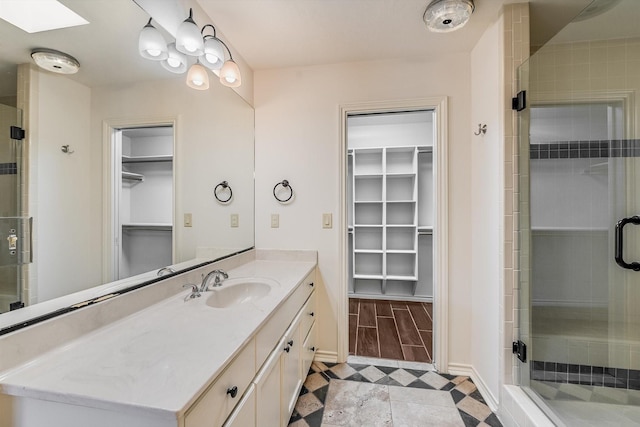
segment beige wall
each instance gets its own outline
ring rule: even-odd
[[[443,95],[449,96],[449,217],[449,302],[449,352],[452,363],[469,364],[471,360],[470,323],[470,232],[470,171],[471,167],[470,134],[470,63],[468,54],[453,54],[440,57],[409,61],[365,62],[255,71],[256,144],[256,246],[262,248],[295,249],[317,249],[319,253],[319,267],[321,320],[319,339],[320,350],[332,353],[337,351],[337,328],[340,293],[339,255],[341,234],[347,231],[339,229],[338,218],[341,208],[339,176],[340,157],[347,154],[340,152],[340,129],[339,106],[350,103],[376,101],[393,101]],[[280,205],[272,196],[272,187],[283,179],[288,179],[295,190],[295,199],[289,205]],[[322,229],[321,213],[333,213],[334,229]],[[280,228],[270,228],[270,216],[273,212],[280,215]]]

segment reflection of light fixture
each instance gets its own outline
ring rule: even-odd
[[[463,27],[468,21],[475,8],[472,0],[434,0],[428,5],[423,17],[423,19],[428,29],[434,32],[449,32]]]
[[[142,57],[152,60],[162,60],[166,59],[168,55],[167,50],[167,45],[165,40],[158,30],[151,24],[151,18],[142,30],[139,37],[139,52]]]
[[[79,71],[80,63],[73,57],[65,53],[56,50],[43,48],[33,49],[31,55],[38,66],[46,70],[62,74],[73,74]]]
[[[193,13],[191,8],[188,18],[179,25],[175,43],[166,44],[163,37],[151,24],[151,18],[141,32],[139,38],[139,52],[144,58],[152,60],[159,60],[164,68],[174,73],[181,74],[189,70],[187,77],[187,85],[197,90],[206,90],[209,86],[209,80],[206,69],[214,70],[220,77],[220,81],[224,86],[237,87],[241,85],[241,76],[239,68],[233,59],[231,52],[226,44],[216,36],[216,29],[212,24],[206,24],[200,31],[193,19]],[[214,35],[204,35],[205,30],[209,26],[212,30]],[[229,59],[225,60],[225,48],[228,53]],[[193,64],[189,68],[189,63]]]
[[[209,87],[209,80],[207,72],[204,66],[198,63],[194,63],[189,69],[187,76],[187,85],[193,89],[202,90],[207,90]]]

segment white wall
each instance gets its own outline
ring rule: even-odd
[[[183,77],[122,86],[112,86],[93,88],[91,137],[96,147],[102,148],[102,120],[141,120],[153,118],[177,118],[178,122],[175,131],[177,145],[174,160],[176,186],[175,199],[176,207],[176,262],[195,258],[197,247],[238,249],[252,246],[254,241],[253,200],[253,110],[230,89],[213,83],[208,91],[194,91],[185,86]],[[219,204],[214,197],[213,191],[218,182],[228,180],[233,190],[233,201],[226,205]],[[101,176],[103,157],[101,151],[92,157],[92,169],[96,180]],[[183,227],[183,213],[192,213],[193,227]],[[230,216],[233,212],[239,214],[239,228],[230,228]]]
[[[450,281],[449,352],[452,362],[470,364],[470,273],[468,265],[471,254],[469,217],[470,197],[470,67],[469,54],[452,54],[436,58],[406,61],[363,62],[256,71],[254,75],[256,119],[256,246],[262,248],[297,249],[317,249],[319,254],[320,309],[319,346],[322,351],[337,352],[338,300],[347,296],[340,295],[339,247],[341,234],[347,232],[338,228],[338,216],[341,209],[339,171],[340,157],[347,154],[340,152],[340,127],[339,106],[347,103],[410,99],[442,95],[449,96],[449,217]],[[287,178],[295,190],[295,199],[289,205],[280,205],[272,196],[273,185]],[[322,229],[321,213],[333,213],[334,229]],[[273,212],[280,215],[280,228],[270,228],[270,216]],[[402,76],[396,81],[390,81],[390,75]]]
[[[139,120],[155,118],[177,118],[176,195],[177,213],[176,262],[196,258],[196,247],[216,248],[217,255],[254,245],[253,109],[233,91],[219,84],[212,84],[209,91],[199,92],[187,88],[182,77],[129,85],[89,88],[62,76],[38,70],[35,66],[24,65],[29,86],[26,126],[30,147],[29,215],[34,217],[34,264],[29,266],[29,301],[35,303],[98,285],[103,282],[103,141],[102,128],[104,120]],[[234,189],[233,203],[221,206],[213,196],[214,185],[226,179]],[[193,228],[181,227],[184,212],[193,213]],[[239,214],[239,228],[230,228],[230,216],[233,212]],[[60,147],[69,143],[73,154],[63,154]]]
[[[100,284],[101,272],[99,268],[101,252],[98,246],[100,234],[93,221],[94,206],[90,202],[95,191],[91,181],[91,159],[93,147],[90,141],[90,114],[91,92],[89,88],[66,78],[32,68],[30,73],[32,89],[29,100],[30,109],[33,113],[27,133],[30,146],[30,173],[29,194],[30,214],[34,219],[33,241],[34,263],[30,268],[30,302],[50,299],[86,288],[88,284]],[[69,144],[74,153],[66,154],[61,151],[61,146]],[[37,127],[37,135],[30,131]]]
[[[504,155],[501,151],[503,145],[502,102],[502,24],[501,19],[487,29],[471,53],[471,127],[476,132],[478,123],[486,124],[488,130],[484,136],[474,136],[471,141],[471,209],[469,217],[471,224],[471,288],[472,298],[470,333],[472,345],[472,365],[495,402],[499,395],[499,387],[500,323],[500,244],[501,200]]]

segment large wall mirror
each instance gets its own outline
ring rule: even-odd
[[[90,23],[85,25],[30,34],[0,19],[0,39],[12,42],[0,44],[0,192],[0,251],[8,251],[11,234],[18,234],[16,258],[33,257],[32,263],[21,265],[0,253],[0,322],[18,312],[43,313],[35,307],[75,303],[68,297],[90,289],[107,289],[104,285],[122,279],[125,284],[155,278],[158,269],[170,265],[179,270],[254,246],[254,109],[232,89],[219,84],[212,74],[209,91],[196,91],[185,84],[186,76],[173,74],[138,55],[138,34],[150,16],[131,0],[59,0]],[[37,68],[30,55],[33,48],[57,49],[73,56],[80,62],[80,70],[74,75],[57,74]],[[26,138],[21,142],[8,137],[11,124],[25,128]],[[32,217],[31,238],[19,236],[29,226],[14,217]],[[10,303],[23,302],[28,309],[9,312]]]

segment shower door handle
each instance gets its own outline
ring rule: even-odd
[[[630,223],[634,225],[640,225],[640,216],[632,216],[634,217],[625,218],[617,222],[615,229],[615,260],[618,265],[623,268],[632,270],[636,271],[640,271],[640,262],[635,262],[628,263],[624,260],[623,253],[624,249],[623,244],[623,232],[625,225]]]

